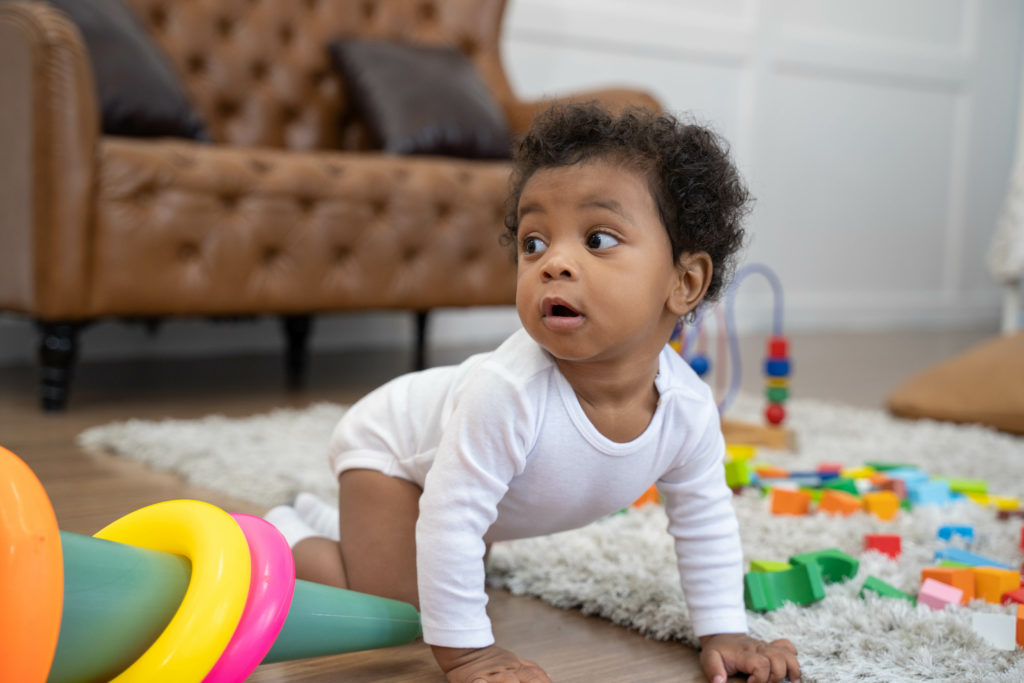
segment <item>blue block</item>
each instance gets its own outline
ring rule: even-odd
[[[935,552],[934,560],[948,560],[977,567],[993,567],[1005,569],[1015,569],[1008,565],[974,553],[955,547],[946,547]]]
[[[941,505],[945,505],[951,502],[951,491],[948,482],[940,480],[936,480],[923,483],[907,484],[907,496],[910,502],[914,505],[932,504]]]
[[[974,538],[974,530],[972,525],[944,525],[938,529],[937,535],[941,539],[949,542],[954,535],[960,536],[968,542],[973,542]]]
[[[909,468],[898,468],[882,472],[885,476],[891,479],[899,479],[905,482],[908,487],[912,485],[927,483],[929,478],[928,474],[922,470]]]

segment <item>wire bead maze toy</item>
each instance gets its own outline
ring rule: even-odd
[[[769,426],[743,429],[739,440],[775,447],[787,446],[791,437],[780,428],[786,418],[785,404],[790,395],[790,376],[792,367],[788,352],[789,342],[783,331],[783,292],[780,278],[765,264],[753,263],[739,268],[726,292],[723,303],[712,307],[701,306],[692,325],[685,327],[681,319],[677,325],[670,343],[700,377],[706,379],[711,373],[716,379],[715,395],[719,397],[718,407],[720,415],[724,415],[740,390],[742,379],[742,363],[735,321],[735,298],[740,285],[752,275],[761,275],[768,281],[773,293],[773,313],[771,334],[767,340],[764,365],[766,406],[763,415]],[[715,364],[709,356],[706,322],[711,312],[715,314],[718,331]],[[737,427],[742,424],[732,422],[730,426]]]

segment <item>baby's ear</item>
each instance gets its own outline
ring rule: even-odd
[[[680,317],[684,316],[697,307],[707,291],[711,281],[713,270],[712,260],[706,252],[682,253],[676,265],[676,279],[668,301],[669,310],[675,315]]]

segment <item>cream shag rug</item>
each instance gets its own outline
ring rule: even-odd
[[[999,522],[994,511],[965,501],[944,507],[918,507],[887,523],[864,514],[843,518],[816,514],[805,517],[772,516],[766,499],[749,490],[735,499],[746,558],[784,561],[793,554],[836,547],[860,559],[859,575],[847,583],[827,585],[827,598],[806,608],[791,605],[767,614],[748,613],[751,633],[766,640],[786,636],[798,646],[806,681],[1024,681],[1024,651],[996,651],[971,630],[971,613],[976,611],[1010,613],[1009,608],[979,602],[938,612],[900,600],[856,597],[869,573],[907,592],[916,593],[921,568],[932,564],[933,553],[945,544],[935,534],[942,524],[972,524],[976,537],[971,550],[1020,568],[1021,521]],[[610,517],[577,531],[495,545],[489,561],[489,582],[513,592],[534,595],[550,603],[603,617],[656,638],[695,643],[678,578],[664,514],[657,505]],[[269,507],[309,490],[332,502],[337,490],[325,462],[325,443],[345,407],[320,403],[303,410],[281,410],[238,420],[213,416],[199,420],[129,421],[92,428],[79,435],[83,447],[107,451],[180,474],[187,481]],[[981,428],[925,421],[897,421],[882,412],[796,399],[789,403],[789,426],[798,433],[798,453],[761,451],[759,459],[792,469],[813,469],[823,461],[854,466],[871,460],[917,464],[931,475],[987,479],[992,494],[1024,497],[1024,439]],[[865,533],[896,533],[902,536],[903,552],[897,561],[861,548]],[[729,416],[757,420],[760,400],[741,396]]]

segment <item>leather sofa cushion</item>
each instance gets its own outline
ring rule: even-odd
[[[455,48],[417,46],[377,40],[353,39],[332,41],[328,46],[332,63],[347,85],[349,96],[385,151],[397,154],[445,155],[481,159],[501,159],[510,157],[510,134],[503,110],[466,56]]]
[[[105,134],[138,137],[172,136],[203,140],[209,139],[204,122],[193,109],[183,88],[168,62],[143,29],[130,9],[120,0],[50,0],[51,4],[69,16],[82,34],[90,56],[101,107],[102,130]]]

